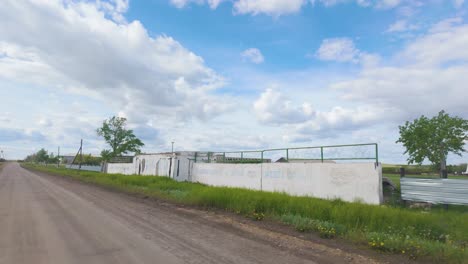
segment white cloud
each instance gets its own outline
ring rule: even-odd
[[[314,115],[314,111],[309,103],[296,104],[288,99],[288,98],[276,90],[269,88],[264,91],[254,103],[254,110],[259,121],[266,124],[288,124],[304,122]]]
[[[401,32],[410,31],[418,29],[418,26],[411,24],[409,24],[407,20],[405,20],[401,19],[403,20],[398,20],[394,23],[390,25],[386,32],[392,33],[393,32]]]
[[[451,18],[448,18],[441,21],[440,21],[432,26],[429,31],[431,33],[441,33],[451,31],[455,28],[453,27],[463,23],[463,19],[460,17],[455,17]]]
[[[276,126],[281,125],[291,126],[287,135],[287,141],[300,141],[301,139],[310,138],[310,134],[322,138],[335,136],[345,131],[352,131],[370,124],[372,122],[378,121],[383,113],[383,109],[369,106],[361,107],[354,109],[337,106],[333,107],[328,111],[322,111],[314,110],[310,102],[298,103],[294,102],[284,95],[276,90],[272,89],[266,89],[254,103],[254,108],[258,121],[264,124]]]
[[[315,107],[314,114],[304,118],[299,107],[293,108],[291,103],[282,104],[278,102],[291,102],[296,98],[276,100],[270,107],[269,114],[259,117],[277,126],[282,124],[285,129],[282,136],[286,141],[299,143],[312,142],[317,139],[335,138],[334,143],[338,139],[364,141],[374,141],[372,140],[359,138],[359,131],[366,131],[366,135],[375,130],[383,134],[374,140],[383,143],[395,153],[399,152],[399,146],[393,146],[397,136],[396,130],[398,125],[421,115],[431,116],[443,109],[454,115],[468,118],[468,110],[466,106],[468,74],[468,51],[464,47],[468,47],[468,24],[462,24],[462,19],[449,19],[437,23],[422,36],[415,38],[398,52],[383,62],[367,67],[363,67],[355,77],[348,77],[344,80],[335,82],[328,85],[327,93],[339,92],[327,106]],[[331,60],[348,61],[352,62],[362,60],[364,52],[359,50],[348,41],[343,45],[338,45],[326,52],[315,54]],[[303,118],[274,118],[274,107],[296,110],[288,112]],[[391,154],[393,158],[401,156]],[[293,119],[297,122],[287,122]]]
[[[234,12],[238,14],[251,14],[255,15],[263,13],[264,14],[275,16],[294,13],[298,12],[307,2],[306,0],[237,0],[234,4]]]
[[[468,44],[468,25],[466,24],[460,25],[461,21],[458,17],[452,19],[447,19],[435,24],[430,30],[428,34],[415,40],[415,41],[407,46],[399,55],[400,58],[408,63],[424,68],[438,66],[450,66],[450,64],[468,63],[468,49],[466,48]]]
[[[314,55],[321,60],[326,61],[349,62],[362,64],[365,67],[369,67],[377,65],[380,61],[380,57],[376,54],[372,54],[361,51],[355,47],[353,40],[349,38],[333,38],[329,39],[326,39],[322,41],[321,45]]]
[[[295,13],[299,12],[303,7],[309,4],[314,5],[319,3],[326,7],[331,7],[340,4],[354,2],[363,7],[373,7],[379,9],[390,9],[399,6],[405,0],[325,0],[232,0],[233,4],[233,10],[234,14],[248,14],[255,15],[264,14],[276,17]],[[178,8],[183,8],[192,3],[201,5],[202,4],[208,4],[211,9],[216,9],[219,4],[225,0],[170,0],[171,4]]]
[[[90,2],[46,1],[22,1],[6,0],[0,2],[0,34],[2,38],[0,45],[0,77],[10,80],[50,86],[59,89],[93,96],[143,122],[148,119],[158,117],[183,119],[195,117],[202,119],[209,118],[223,112],[229,104],[224,104],[224,99],[211,95],[210,91],[224,85],[223,79],[212,70],[204,65],[203,59],[185,48],[173,38],[164,35],[151,37],[139,21],[127,22],[121,19],[115,19],[128,8],[128,1],[115,0],[110,2],[99,1],[95,3]]]
[[[359,54],[359,50],[355,46],[353,40],[346,38],[332,38],[323,40],[321,45],[317,51],[316,55],[320,60],[331,61],[337,61],[342,62],[355,61]]]
[[[400,5],[405,2],[414,2],[411,0],[313,0],[310,2],[314,3],[319,2],[325,6],[329,7],[330,6],[334,6],[338,4],[349,3],[355,2],[358,5],[364,7],[373,7],[379,9],[389,9],[394,8]]]
[[[260,50],[256,48],[250,48],[245,50],[241,53],[241,57],[245,60],[247,60],[253,63],[258,64],[259,64],[264,62],[264,58]]]
[[[454,6],[457,8],[461,8],[464,3],[464,0],[453,0]]]
[[[96,6],[101,9],[105,11],[108,14],[110,14],[111,18],[115,20],[116,21],[123,22],[126,20],[125,19],[122,14],[126,12],[128,10],[129,6],[129,0],[110,0],[106,1],[100,0],[96,0]]]
[[[466,107],[466,98],[468,94],[466,88],[468,72],[468,51],[463,47],[468,47],[468,24],[458,25],[451,23],[442,27],[439,22],[423,36],[416,39],[395,56],[396,64],[364,69],[356,78],[334,84],[331,88],[341,91],[344,99],[361,104],[376,104],[389,110],[385,113],[390,115],[388,121],[392,120],[399,122],[422,115],[433,115],[442,109],[468,118],[468,111]]]
[[[387,9],[393,8],[399,5],[404,1],[402,0],[381,0],[379,1],[375,1],[375,6],[376,8]]]
[[[216,9],[220,3],[224,1],[225,0],[170,0],[171,4],[178,8],[183,8],[190,4],[190,3],[201,4],[208,4],[211,9]]]
[[[345,108],[339,106],[335,106],[329,111],[317,111],[314,117],[306,122],[299,124],[295,127],[295,135],[301,138],[308,135],[313,135],[317,137],[333,137],[346,131],[354,131],[360,128],[371,125],[376,122],[379,122],[384,110],[374,107],[359,107],[355,109]]]

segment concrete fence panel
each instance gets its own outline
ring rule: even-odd
[[[133,163],[108,163],[107,166],[107,173],[116,174],[116,173],[121,174],[130,175],[135,174],[135,167]]]
[[[301,196],[307,196],[328,199],[333,199],[338,198],[348,202],[359,201],[370,204],[380,204],[382,201],[382,175],[381,166],[376,166],[375,163],[358,163],[338,164],[328,163],[274,163],[252,164],[226,164],[204,163],[194,163],[193,168],[192,181],[198,182],[214,186],[220,186],[237,187],[276,192],[284,192],[292,195]]]
[[[290,194],[300,196],[308,196],[327,199],[333,199],[338,198],[348,202],[359,201],[370,204],[380,204],[382,200],[381,166],[376,167],[374,163],[351,163],[345,164],[335,163],[272,163],[270,164],[263,164],[262,175],[262,189],[266,191],[284,192]]]
[[[237,187],[257,190],[261,190],[261,164],[229,164],[207,163],[194,163],[193,166],[192,177],[192,181],[206,184],[214,186],[220,186]]]
[[[78,170],[79,169],[85,171],[89,171],[100,172],[102,170],[102,166],[98,165],[81,165],[81,168],[79,165],[75,164],[66,165],[68,166],[66,167],[70,169],[74,169]]]

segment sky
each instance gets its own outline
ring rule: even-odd
[[[433,116],[443,109],[450,114],[468,119],[468,2],[462,0],[84,0],[1,0],[0,5],[0,147],[7,158],[18,159],[43,148],[56,153],[59,145],[63,154],[74,154],[83,138],[85,153],[98,154],[107,145],[95,132],[104,120],[116,115],[127,118],[128,125],[145,144],[143,152],[170,151],[172,140],[176,150],[226,151],[377,142],[379,146],[380,161],[387,163],[405,163],[404,148],[395,142],[399,136],[397,127],[422,115]],[[463,157],[449,156],[449,163],[468,162],[466,153]]]

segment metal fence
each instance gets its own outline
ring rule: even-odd
[[[468,205],[468,180],[456,179],[445,179],[441,178],[437,179],[428,179],[404,177],[400,179],[402,201],[403,200],[425,202],[436,204],[449,204]]]
[[[219,152],[195,152],[195,162],[220,163],[258,163],[281,162],[316,162],[339,161],[344,160],[349,161],[353,161],[371,160],[379,163],[378,148],[378,143],[366,143],[364,144],[334,145],[324,146],[305,147],[285,148],[258,150]]]

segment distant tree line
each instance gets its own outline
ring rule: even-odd
[[[59,163],[59,161],[62,163],[67,163],[67,162],[63,160],[63,157],[55,156],[53,152],[49,152],[43,148],[41,149],[35,153],[29,155],[23,160],[26,162],[42,163],[49,164],[55,164]],[[81,157],[82,156],[77,156],[75,160],[73,161],[69,161],[70,165],[73,162],[73,164],[92,165],[100,165],[102,161],[102,158],[93,156],[90,154],[85,154]]]
[[[23,160],[26,162],[44,163],[47,164],[54,163],[58,163],[59,161],[59,157],[54,155],[54,153],[53,152],[49,153],[48,151],[43,148],[40,149],[40,150],[35,153],[29,155]]]
[[[104,160],[100,157],[97,157],[93,156],[90,154],[83,154],[82,158],[82,160],[80,156],[77,156],[73,164],[79,164],[81,163],[83,165],[101,165],[101,162]]]
[[[435,174],[439,173],[440,168],[439,170],[438,164],[433,164],[429,165],[403,165],[396,167],[383,167],[381,171],[385,174],[399,174],[400,172],[400,167],[405,168],[405,171],[407,175],[412,175],[431,174]],[[466,171],[467,167],[467,163],[461,163],[463,164],[455,165],[446,165],[447,173],[452,174],[458,173],[459,174]]]

